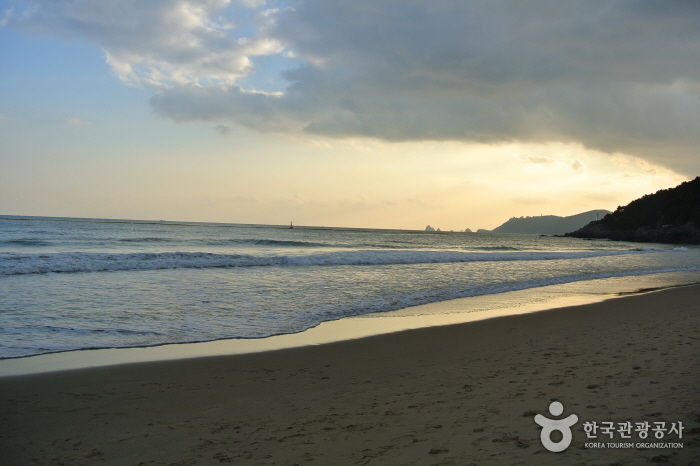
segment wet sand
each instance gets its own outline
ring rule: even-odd
[[[651,463],[700,465],[700,286],[689,286],[618,298],[598,303],[468,323],[412,330],[334,343],[259,353],[144,363],[0,378],[0,456],[2,464],[105,464],[144,465],[235,464],[322,465],[533,464],[633,465]],[[666,433],[663,439],[622,439],[617,432],[612,439],[598,432],[598,439],[586,439],[583,422],[683,423],[683,437]],[[552,417],[546,410],[554,399],[564,404],[563,418],[573,413],[578,416],[571,446],[561,453],[548,452],[540,442],[540,427],[533,421],[536,413]],[[636,442],[681,442],[684,448],[586,448],[586,443]]]

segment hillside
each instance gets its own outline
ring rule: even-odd
[[[562,235],[568,232],[581,228],[589,222],[596,219],[596,213],[601,217],[611,212],[605,210],[594,210],[566,217],[554,216],[555,215],[513,218],[491,231],[495,233],[543,234],[550,235]]]
[[[685,182],[674,188],[659,191],[631,202],[626,206],[619,207],[612,213],[597,221],[592,222],[580,229],[567,234],[567,236],[583,238],[602,238],[621,241],[700,244],[700,176],[693,180]]]

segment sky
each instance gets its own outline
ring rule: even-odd
[[[612,210],[645,194],[668,188],[700,175],[700,2],[639,0],[591,1],[328,0],[0,0],[0,214],[141,219],[380,228],[463,230],[492,229],[514,216],[571,215],[594,209]]]

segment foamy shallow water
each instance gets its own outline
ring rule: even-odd
[[[244,354],[322,344],[412,329],[471,322],[480,320],[592,303],[618,298],[628,293],[637,293],[643,289],[663,289],[681,284],[697,284],[700,278],[699,272],[678,272],[602,279],[579,282],[443,301],[401,309],[396,311],[366,314],[322,323],[303,332],[251,339],[226,339],[197,343],[167,344],[155,346],[83,350],[44,354],[28,357],[0,359],[0,376],[20,375],[132,363]]]

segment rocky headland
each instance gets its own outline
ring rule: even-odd
[[[615,211],[596,221],[591,222],[580,229],[566,234],[565,236],[581,238],[602,239],[637,242],[651,242],[677,244],[700,244],[700,176],[693,180],[685,182],[674,188],[662,190],[633,201],[627,205],[618,207]]]

